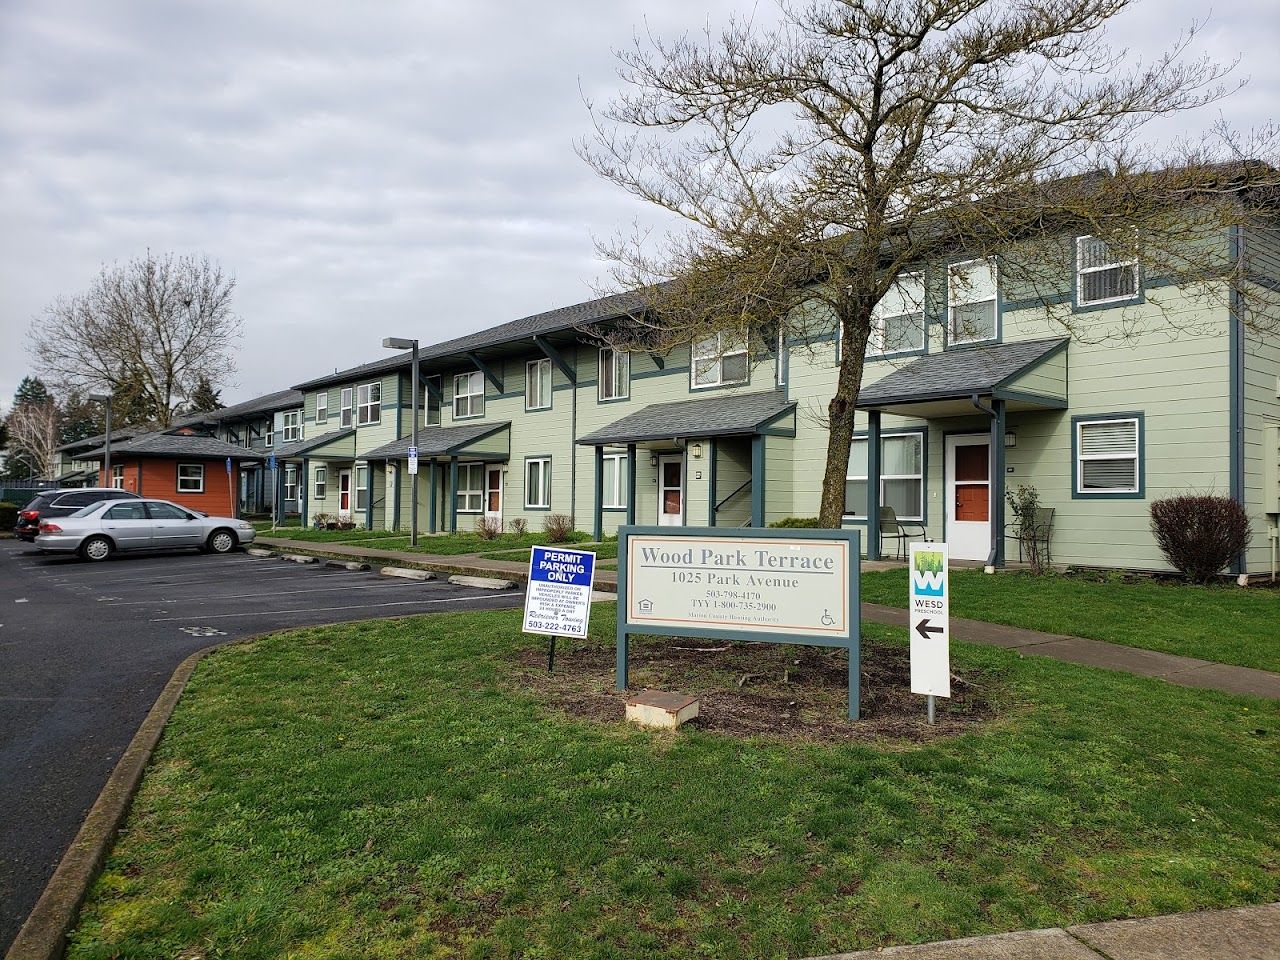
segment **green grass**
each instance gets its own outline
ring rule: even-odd
[[[530,558],[531,548],[526,547],[518,550],[507,550],[480,554],[483,558],[490,559],[516,561],[528,563]],[[586,545],[582,549],[590,550],[596,554],[597,561],[608,560],[616,560],[618,547],[616,539],[604,542]],[[543,541],[537,545],[546,545]]]
[[[544,641],[519,635],[519,612],[509,611],[318,628],[277,635],[217,654],[201,663],[160,744],[124,830],[89,898],[67,955],[74,958],[269,957],[330,958],[451,957],[486,958],[777,957],[1280,899],[1280,710],[1276,705],[957,643],[956,670],[995,672],[1003,716],[971,733],[922,745],[743,740],[696,730],[660,734],[572,719],[553,711],[516,680],[515,655]],[[612,636],[612,607],[596,606],[592,633],[602,645]]]
[[[286,518],[278,528],[279,529],[287,528],[300,529],[300,519],[296,516]],[[273,521],[269,520],[258,520],[253,522],[254,529],[260,532],[267,531],[273,529]]]
[[[532,545],[546,544],[546,535],[542,533],[529,533],[521,535],[505,534],[490,540],[482,540],[473,533],[466,533],[420,536],[418,548],[411,548],[409,539],[401,533],[397,539],[379,543],[378,548],[442,555],[480,554],[487,557],[495,554],[512,552],[518,555],[522,547],[524,559],[528,560],[528,548]],[[589,541],[589,535],[575,531],[571,542]]]
[[[1038,578],[1028,574],[1006,573],[990,576],[974,570],[952,570],[951,615],[1057,633],[1068,634],[1224,663],[1280,671],[1280,591],[1222,586],[1202,587],[1161,580],[1124,580],[1099,577],[1050,575]],[[908,572],[904,569],[862,573],[862,600],[901,607],[907,605]]]
[[[343,530],[322,530],[296,527],[277,534],[281,538],[300,541],[328,543],[333,542],[371,540],[389,540],[406,537],[402,531],[372,530],[358,528]]]

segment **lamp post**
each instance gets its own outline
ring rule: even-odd
[[[411,528],[411,547],[416,547],[418,542],[418,486],[416,469],[417,461],[419,402],[419,340],[389,337],[383,340],[383,347],[388,349],[403,350],[408,349],[412,351],[412,357],[410,377],[411,383],[411,432],[410,449],[413,455],[409,458],[411,485],[411,502],[410,506]]]
[[[104,478],[104,484],[111,486],[111,444],[112,422],[112,396],[108,393],[90,393],[86,399],[104,404],[105,408]]]

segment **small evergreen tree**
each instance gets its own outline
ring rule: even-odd
[[[204,413],[216,411],[223,407],[220,397],[220,390],[215,389],[207,376],[200,374],[190,396],[187,406],[187,413]]]

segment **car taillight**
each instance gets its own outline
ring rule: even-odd
[[[29,521],[34,521],[38,519],[39,515],[38,511],[30,510],[24,510],[19,513],[20,518]]]
[[[62,528],[56,524],[48,522],[40,524],[39,530],[41,534],[58,533],[62,532]]]

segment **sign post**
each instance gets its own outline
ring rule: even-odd
[[[531,550],[523,632],[551,636],[547,671],[553,671],[556,637],[563,636],[583,638],[587,636],[594,578],[595,552],[537,546]]]
[[[910,581],[909,626],[911,675],[911,692],[927,696],[928,723],[933,724],[935,720],[935,697],[951,697],[949,653],[949,581],[947,545],[942,543],[911,543],[909,565]]]

